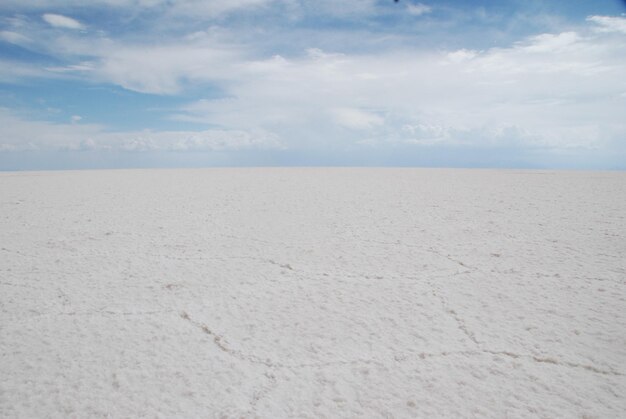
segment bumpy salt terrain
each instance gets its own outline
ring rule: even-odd
[[[380,169],[223,169],[211,170],[107,171],[0,174],[0,416],[4,418],[73,417],[473,417],[626,418],[626,173]]]

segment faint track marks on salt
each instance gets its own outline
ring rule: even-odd
[[[181,311],[179,314],[181,318],[185,320],[193,325],[204,333],[212,337],[213,342],[219,350],[228,354],[231,356],[240,360],[273,368],[302,368],[311,367],[318,368],[330,366],[365,364],[384,366],[384,364],[375,360],[365,359],[361,359],[349,361],[335,361],[310,363],[287,364],[274,361],[270,359],[266,359],[234,349],[230,346],[222,335],[216,333],[205,324],[192,319],[187,312]]]
[[[368,359],[361,359],[349,361],[337,361],[291,364],[286,364],[262,358],[233,349],[222,336],[216,333],[205,324],[194,320],[184,311],[179,313],[180,317],[187,321],[199,329],[204,333],[212,337],[213,341],[217,348],[233,357],[243,361],[266,366],[272,368],[285,368],[289,369],[310,367],[315,368],[320,368],[332,366],[353,365],[362,364],[375,365],[384,368],[388,368],[392,366],[380,361]],[[592,365],[576,363],[561,360],[551,357],[541,357],[532,355],[520,354],[508,351],[495,351],[487,349],[477,349],[479,350],[453,351],[434,353],[429,353],[423,352],[418,355],[420,359],[456,356],[461,356],[472,357],[489,355],[502,356],[513,359],[520,359],[530,361],[541,364],[551,364],[557,366],[581,369],[603,375],[614,376],[624,376],[623,373],[609,369],[602,369]],[[393,359],[399,363],[408,358],[396,354]],[[275,380],[275,376],[269,375],[270,381]]]
[[[576,363],[560,360],[547,356],[543,357],[530,355],[519,354],[507,351],[494,351],[481,348],[482,344],[476,337],[474,333],[467,327],[464,320],[460,317],[456,311],[450,308],[445,298],[438,293],[434,285],[429,280],[428,282],[432,289],[432,295],[439,299],[446,313],[450,314],[456,322],[458,327],[480,350],[478,351],[467,351],[445,352],[434,354],[423,353],[419,356],[423,358],[430,357],[457,355],[475,356],[482,354],[488,354],[504,356],[516,359],[524,359],[533,361],[537,363],[546,363],[564,367],[579,368],[600,374],[618,376],[624,376],[623,373],[611,370],[605,370],[591,365]]]
[[[431,247],[428,247],[430,248],[424,250],[428,252],[439,256],[448,260],[465,268],[471,269],[472,271],[476,271],[480,270],[477,267],[471,266],[462,261],[457,259],[453,257],[449,254],[445,254]]]
[[[43,317],[64,316],[140,316],[146,316],[160,314],[169,314],[176,310],[163,310],[141,311],[137,311],[133,312],[129,311],[118,311],[99,309],[98,310],[82,311],[73,311],[50,313],[41,313],[41,312],[26,316],[12,319],[15,320],[26,320]]]
[[[480,343],[473,332],[468,328],[464,320],[459,316],[455,310],[450,307],[446,299],[439,293],[437,289],[431,281],[427,280],[428,285],[430,286],[432,295],[439,300],[442,307],[444,311],[452,317],[455,321],[459,330],[460,330],[465,334],[467,338],[471,340],[475,345],[480,346]]]
[[[266,397],[278,386],[278,382],[276,377],[272,372],[267,372],[263,374],[269,381],[268,385],[262,387],[258,390],[254,392],[250,405],[255,408],[259,401]]]
[[[566,367],[582,369],[603,375],[620,376],[624,376],[622,372],[615,371],[611,369],[605,370],[592,365],[570,362],[561,360],[551,357],[541,357],[533,355],[520,354],[508,351],[495,351],[486,349],[482,349],[479,351],[458,351],[454,352],[426,353],[420,354],[420,357],[426,358],[429,357],[441,357],[457,355],[472,356],[491,355],[502,356],[514,359],[522,359],[532,361],[536,363],[545,363],[563,367]]]
[[[593,372],[598,374],[614,376],[624,376],[623,373],[609,369],[602,369],[592,365],[569,362],[550,357],[541,357],[532,355],[520,354],[508,351],[496,351],[485,349],[469,351],[447,351],[436,353],[429,353],[423,352],[419,354],[420,359],[460,356],[472,357],[490,355],[501,356],[514,359],[520,359],[542,364],[551,364],[556,366],[582,369]]]

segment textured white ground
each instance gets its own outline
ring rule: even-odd
[[[119,171],[0,173],[0,418],[80,417],[363,417],[626,418],[626,173],[380,169],[224,169],[216,170]]]

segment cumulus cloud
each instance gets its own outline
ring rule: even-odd
[[[83,29],[86,27],[77,20],[73,19],[73,18],[57,14],[47,13],[42,15],[42,19],[50,25],[54,27],[60,28],[71,29]]]

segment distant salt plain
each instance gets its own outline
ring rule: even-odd
[[[82,417],[265,417],[373,417],[626,418],[626,173],[487,170],[380,169],[261,169],[155,170],[0,173],[0,418]]]

